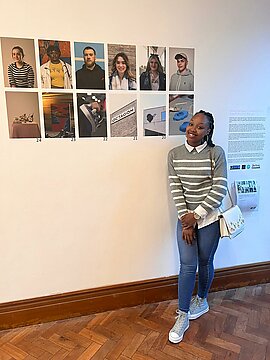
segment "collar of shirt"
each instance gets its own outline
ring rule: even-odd
[[[185,140],[185,145],[186,149],[190,152],[192,152],[194,148],[197,152],[198,153],[199,153],[207,146],[207,142],[206,141],[202,144],[196,147],[193,147],[188,144],[187,140]]]

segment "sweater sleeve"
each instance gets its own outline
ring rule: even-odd
[[[27,77],[28,87],[33,88],[34,86],[34,72],[32,66],[29,65],[29,69],[27,75]]]
[[[217,151],[213,151],[212,162],[213,170],[212,185],[210,191],[200,205],[195,209],[196,213],[201,214],[205,214],[205,211],[209,212],[210,211],[220,207],[222,201],[226,194],[227,190],[227,168],[226,159],[224,151],[221,147],[217,147]]]
[[[9,84],[12,88],[12,86],[16,86],[16,84],[12,69],[12,65],[11,63],[8,67],[8,74]]]
[[[178,214],[179,218],[188,212],[187,206],[185,200],[183,193],[183,188],[180,180],[176,173],[176,172],[173,165],[173,150],[171,150],[168,155],[168,173],[170,189],[173,198]]]

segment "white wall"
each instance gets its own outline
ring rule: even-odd
[[[55,141],[49,138],[37,144],[34,140],[9,140],[3,81],[1,72],[0,123],[1,204],[0,225],[1,231],[0,302],[9,301],[107,285],[172,275],[178,272],[178,258],[175,240],[176,213],[168,191],[166,175],[166,159],[168,150],[181,142],[183,138],[171,137],[165,140],[157,138],[139,138],[138,142],[130,139],[110,139],[106,142],[96,139],[85,139],[72,142],[66,138]],[[0,22],[0,33],[1,37],[56,38],[62,40],[186,47],[195,47],[195,111],[201,108],[214,112],[216,119],[215,141],[227,149],[228,114],[231,109],[264,110],[269,106],[270,80],[269,60],[270,56],[270,25],[269,20],[270,4],[268,0],[228,0],[158,1],[138,0],[129,5],[106,0],[93,6],[86,0],[75,3],[64,0],[58,0],[57,5],[59,12],[54,11],[57,2],[49,0],[45,3],[32,0],[9,2],[1,1]],[[249,178],[256,177],[261,187],[260,211],[248,215],[246,232],[234,241],[222,240],[216,258],[216,267],[223,267],[269,260],[270,250],[269,234],[265,230],[268,217],[269,187],[266,174],[269,169],[269,155],[266,155],[265,162],[261,170],[243,174]]]

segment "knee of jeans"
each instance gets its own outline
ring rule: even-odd
[[[180,271],[182,274],[185,273],[193,274],[196,273],[197,267],[197,265],[191,264],[187,264],[181,263],[180,266]]]
[[[212,263],[213,263],[213,258],[214,260],[213,256],[209,257],[205,256],[207,257],[202,257],[201,255],[198,262],[199,264],[199,266],[206,266]]]

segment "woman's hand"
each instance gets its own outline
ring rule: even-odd
[[[196,223],[196,218],[195,220],[194,216],[192,212],[186,214],[181,217],[181,221],[183,228],[189,227],[193,227]]]
[[[197,239],[196,238],[196,235],[194,227],[192,226],[193,227],[183,228],[182,233],[182,237],[184,241],[187,241],[185,242],[189,245],[192,245],[193,240]]]

